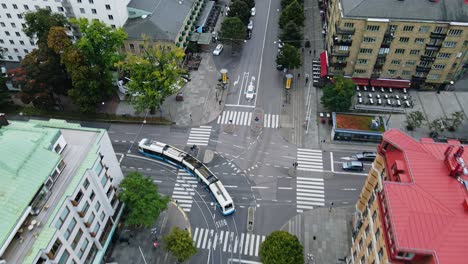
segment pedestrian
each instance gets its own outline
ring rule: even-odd
[[[219,100],[219,105],[221,105],[222,101],[223,100]]]
[[[309,55],[311,55],[312,51],[313,50],[309,50]]]
[[[306,74],[305,77],[305,82],[307,85],[309,78],[309,74]]]

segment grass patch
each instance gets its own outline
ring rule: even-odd
[[[379,116],[380,121],[380,125],[379,129],[373,131],[370,127],[371,123],[374,118],[374,116],[359,115],[345,114],[336,114],[336,128],[341,129],[357,130],[366,131],[385,132],[385,126],[384,128],[383,118]]]

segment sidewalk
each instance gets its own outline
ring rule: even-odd
[[[114,243],[111,250],[110,257],[107,258],[107,262],[144,264],[147,263],[177,263],[176,258],[164,249],[163,236],[170,233],[171,229],[176,226],[182,229],[186,228],[191,232],[190,222],[185,213],[175,202],[171,201],[168,205],[167,209],[161,213],[154,226],[158,230],[156,235],[151,234],[151,229],[127,229],[123,227],[118,230],[113,239]],[[159,245],[158,248],[154,248],[153,243],[155,240],[157,236]]]
[[[304,247],[304,253],[305,263],[307,263],[307,254],[313,254],[316,263],[345,263],[339,260],[344,258],[348,255],[351,244],[351,218],[355,209],[354,206],[348,206],[344,207],[333,207],[331,211],[325,207],[312,209],[302,214],[297,215],[289,220],[281,229],[297,236],[299,240]]]

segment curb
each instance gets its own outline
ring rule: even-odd
[[[192,236],[191,229],[191,225],[189,220],[185,212],[174,200],[169,201],[179,210],[182,214],[184,218],[187,222],[188,226],[188,230],[191,237]]]
[[[55,116],[43,115],[45,116],[39,115],[23,115],[24,117],[35,118],[33,117],[49,118],[67,120],[79,121],[94,122],[116,123],[125,124],[140,124],[144,121],[142,120],[134,120],[136,121],[130,120],[118,120],[100,119],[96,119],[86,118],[82,119],[77,117],[71,117]],[[172,125],[176,123],[171,121],[163,122],[156,122],[148,121],[144,124],[163,125]]]

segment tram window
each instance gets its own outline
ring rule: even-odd
[[[231,208],[232,208],[232,204],[229,204],[225,206],[225,210],[227,210]]]

